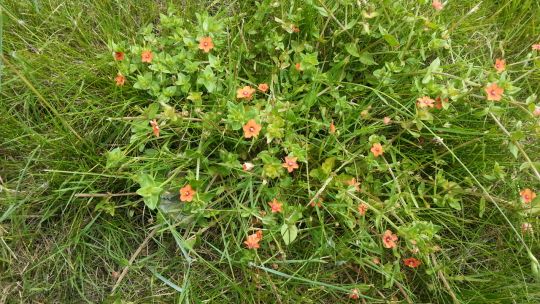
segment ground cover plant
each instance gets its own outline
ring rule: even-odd
[[[2,7],[1,145],[0,192],[0,303],[30,302],[183,303],[350,303],[537,303],[540,299],[539,229],[540,149],[540,4],[532,0],[476,1],[377,0],[233,1],[6,1]]]

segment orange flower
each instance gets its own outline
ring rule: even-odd
[[[295,33],[299,33],[300,31],[300,30],[296,25],[292,24],[291,27],[292,31]]]
[[[119,86],[123,86],[125,84],[125,80],[126,80],[125,76],[123,75],[119,72],[115,78],[116,85]]]
[[[334,121],[332,120],[330,125],[329,127],[329,131],[331,134],[335,134],[336,130],[336,128],[334,124]]]
[[[255,92],[255,89],[254,89],[249,86],[246,86],[237,90],[237,98],[241,99],[243,98],[248,100],[252,98],[252,96]]]
[[[537,117],[540,117],[540,107],[535,107],[535,110],[533,111],[533,115]]]
[[[365,216],[366,213],[368,209],[368,205],[364,203],[362,203],[358,205],[358,212],[359,212],[361,216]]]
[[[382,239],[384,247],[389,249],[397,246],[396,241],[398,241],[398,239],[397,235],[393,234],[392,231],[388,230],[386,230],[382,237]]]
[[[491,84],[485,88],[485,91],[487,95],[487,100],[492,101],[500,101],[502,98],[502,94],[504,93],[504,89],[500,87],[495,83],[493,83]]]
[[[424,108],[428,107],[433,108],[434,106],[434,100],[427,96],[423,96],[423,97],[417,99],[417,107],[420,108]]]
[[[259,124],[258,125],[254,119],[250,119],[243,127],[244,135],[245,138],[257,137],[262,128]]]
[[[540,52],[540,43],[536,44],[533,44],[532,47],[533,50],[539,50]]]
[[[443,108],[443,101],[441,97],[437,97],[435,100],[435,108],[439,110]],[[447,103],[448,102],[448,98],[445,98],[444,101],[444,103]]]
[[[409,258],[403,259],[403,263],[407,266],[413,268],[417,268],[421,263],[421,261],[413,257]]]
[[[321,207],[323,202],[323,199],[321,198],[317,198],[312,201],[311,200],[310,206],[313,207],[318,206],[316,207]]]
[[[494,66],[498,73],[503,72],[505,70],[506,66],[506,61],[503,59],[496,59]]]
[[[190,184],[187,185],[180,189],[180,200],[183,202],[190,202],[192,201],[194,196],[196,193],[197,192],[193,189],[192,188]]]
[[[295,69],[298,71],[302,71],[302,68],[300,63],[296,63],[295,65]]]
[[[260,244],[259,243],[262,237],[262,234],[254,233],[255,234],[248,235],[245,242],[244,243],[247,247],[249,249],[256,249],[260,248]]]
[[[258,89],[263,92],[266,92],[269,88],[268,84],[264,83],[262,83],[258,85]]]
[[[210,52],[210,50],[214,48],[214,45],[211,37],[204,37],[200,39],[199,44],[199,49],[203,50],[206,53]]]
[[[377,265],[380,264],[380,259],[378,257],[374,257],[373,259],[372,257],[372,262]]]
[[[261,240],[263,239],[263,234],[262,230],[258,229],[260,230],[255,231],[257,232],[255,233],[258,239]]]
[[[351,178],[351,180],[349,180],[345,183],[350,186],[354,186],[355,191],[359,191],[360,190],[359,185],[360,187],[360,183],[356,181],[356,178]]]
[[[297,159],[297,157],[285,157],[285,162],[281,165],[285,168],[286,168],[289,173],[293,172],[295,169],[299,168],[299,167],[296,161]]]
[[[381,144],[380,143],[376,143],[372,145],[371,151],[376,158],[384,153],[384,150]]]
[[[143,50],[141,54],[141,58],[142,62],[149,63],[151,63],[153,58],[153,54],[151,50]]]
[[[536,195],[536,193],[531,190],[532,189],[527,188],[521,191],[520,190],[520,195],[524,203],[530,203],[535,199]]]
[[[282,203],[278,202],[276,198],[274,198],[271,202],[267,203],[269,204],[271,208],[271,212],[274,213],[278,213],[282,212]]]
[[[385,125],[389,125],[391,122],[391,118],[387,116],[383,118],[383,122]]]
[[[435,10],[439,11],[443,9],[443,4],[439,1],[441,0],[433,0],[432,2],[432,6]]]
[[[125,56],[124,52],[116,51],[117,52],[113,52],[114,59],[117,61],[121,61],[124,60]]]
[[[160,128],[159,125],[155,119],[151,121],[150,122],[151,127],[152,125],[153,132],[156,137],[159,137],[160,132]]]
[[[359,299],[359,290],[355,288],[356,289],[352,289],[349,295],[349,298],[352,299]]]

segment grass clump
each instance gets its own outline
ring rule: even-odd
[[[534,1],[375,1],[246,1],[195,3],[187,1],[179,8],[170,3],[33,1],[6,1],[2,6],[4,22],[1,115],[2,150],[0,221],[0,263],[3,301],[150,302],[280,302],[321,303],[346,301],[424,303],[533,303],[538,301],[538,231],[539,145],[539,5]]]

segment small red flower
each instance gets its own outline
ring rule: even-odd
[[[256,137],[258,136],[262,128],[261,125],[257,124],[255,120],[254,119],[250,119],[243,127],[244,135],[245,138],[249,138]]]
[[[298,71],[302,71],[302,68],[300,63],[296,63],[295,65],[295,69]]]
[[[124,75],[123,75],[119,72],[115,78],[116,85],[119,86],[123,86],[125,83],[126,79]]]
[[[117,52],[113,52],[114,59],[117,61],[121,61],[124,60],[125,56],[124,52],[116,51]]]
[[[150,120],[150,125],[152,126],[153,134],[157,137],[159,137],[160,133],[160,129],[159,125],[155,119],[154,118],[151,122]]]
[[[494,66],[498,73],[499,73],[503,72],[506,68],[506,61],[503,59],[496,59]]]
[[[540,51],[540,43],[536,44],[533,44],[532,46],[532,50],[536,50]]]
[[[536,197],[536,193],[531,190],[532,189],[527,188],[520,191],[520,195],[524,203],[531,203]]]
[[[237,98],[241,99],[245,99],[250,100],[255,92],[255,89],[254,89],[249,86],[244,86],[243,88],[239,88],[237,91]]]
[[[424,96],[422,97],[417,99],[417,107],[420,108],[426,108],[428,107],[433,109],[435,101],[429,97],[428,96]]]
[[[185,202],[191,202],[196,192],[194,189],[193,190],[190,184],[187,185],[180,189],[180,201]]]
[[[334,121],[332,120],[330,125],[329,127],[329,131],[331,134],[335,134],[336,130],[336,128],[334,124]]]
[[[441,0],[433,0],[432,2],[432,6],[435,10],[439,11],[443,9],[443,4],[439,1]]]
[[[296,161],[297,161],[297,157],[285,157],[285,162],[281,165],[285,168],[286,168],[289,173],[293,172],[294,170],[299,168],[299,167]]]
[[[380,143],[376,143],[372,145],[371,151],[376,158],[384,153],[384,150],[381,144]]]
[[[389,125],[391,122],[392,121],[390,117],[387,116],[383,118],[383,122],[385,125]]]
[[[274,198],[271,202],[267,203],[269,204],[271,208],[271,212],[274,213],[281,213],[282,211],[282,203],[278,202],[276,198]]]
[[[263,234],[253,233],[255,234],[248,235],[245,242],[244,243],[248,249],[256,249],[260,248],[260,246],[259,242],[261,241],[262,235]]]
[[[353,288],[349,294],[349,298],[352,299],[359,299],[359,294],[360,294],[358,289],[355,288],[354,290]]]
[[[409,258],[407,258],[403,259],[403,263],[407,266],[412,268],[416,268],[421,265],[421,261],[413,257]]]
[[[359,191],[360,189],[360,184],[361,183],[357,182],[356,178],[352,178],[346,182],[348,186],[353,186],[355,190],[355,191]]]
[[[199,44],[199,49],[203,50],[206,53],[210,52],[210,50],[214,48],[214,45],[211,37],[204,37],[200,39]]]
[[[533,115],[537,117],[540,117],[540,107],[537,106],[533,112]]]
[[[500,101],[502,98],[502,94],[504,93],[504,89],[500,87],[495,83],[492,83],[485,88],[485,91],[487,95],[487,100],[492,101]]]
[[[359,212],[361,216],[365,216],[366,213],[368,209],[368,205],[364,203],[362,203],[358,205],[358,212]]]
[[[264,83],[262,83],[258,85],[258,89],[262,92],[264,92],[262,93],[266,92],[269,88],[268,84]]]
[[[316,207],[321,207],[323,202],[323,199],[319,197],[320,198],[317,198],[311,201],[310,206],[313,207],[318,206]]]
[[[521,228],[523,234],[527,233],[531,233],[533,232],[533,228],[531,224],[529,223],[522,223]]]
[[[249,162],[244,162],[246,163],[242,164],[242,167],[244,171],[250,171],[254,168],[254,164]]]
[[[437,97],[435,100],[435,105],[434,103],[435,108],[439,110],[443,108],[443,102],[447,103],[448,102],[448,98],[445,98],[444,101],[443,100],[441,97]]]
[[[300,30],[296,25],[292,24],[291,27],[292,31],[295,33],[299,33],[300,31]]]
[[[388,230],[386,230],[382,237],[383,245],[384,247],[389,249],[393,248],[397,246],[396,241],[397,243],[398,239],[397,235],[393,234],[392,231]]]
[[[153,54],[151,50],[143,50],[141,54],[141,61],[147,63],[151,63],[153,58]]]

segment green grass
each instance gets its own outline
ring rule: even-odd
[[[381,227],[361,222],[349,230],[339,202],[325,210],[305,212],[297,242],[285,247],[278,232],[264,234],[270,241],[256,255],[242,244],[252,225],[253,217],[245,217],[246,210],[266,203],[266,191],[260,179],[236,175],[224,180],[206,171],[221,149],[235,149],[249,155],[250,144],[229,134],[223,125],[215,135],[211,126],[187,121],[163,131],[171,151],[161,150],[159,141],[146,142],[158,152],[154,156],[137,152],[136,144],[130,144],[131,128],[129,117],[140,116],[153,98],[130,87],[116,88],[112,80],[117,71],[110,56],[109,41],[137,44],[139,29],[167,11],[167,1],[28,1],[6,0],[2,2],[2,65],[0,104],[0,302],[98,302],[259,303],[346,303],[348,291],[357,286],[369,286],[367,302],[453,303],[497,303],[540,303],[540,284],[531,266],[540,255],[537,214],[525,216],[517,208],[520,188],[540,189],[540,181],[531,169],[519,169],[527,160],[540,161],[539,125],[526,110],[525,99],[533,93],[540,95],[540,70],[527,55],[533,43],[540,42],[540,3],[534,0],[450,1],[438,17],[419,1],[400,1],[412,15],[425,15],[447,26],[452,46],[441,57],[444,73],[484,85],[488,74],[470,75],[474,69],[490,69],[495,58],[504,57],[510,66],[512,80],[521,76],[514,103],[503,103],[496,119],[512,133],[521,120],[526,137],[518,141],[523,148],[515,158],[508,148],[509,138],[491,115],[477,115],[486,106],[481,89],[453,106],[456,112],[425,126],[418,139],[397,124],[386,127],[377,120],[385,115],[412,118],[414,109],[405,103],[420,94],[408,72],[397,73],[395,85],[368,85],[368,70],[331,84],[340,86],[355,107],[337,113],[332,96],[321,92],[315,113],[299,111],[295,133],[307,136],[312,170],[330,156],[336,156],[340,164],[350,158],[354,166],[346,172],[366,176],[367,194],[357,197],[370,202],[405,201],[410,210],[385,210],[384,226],[392,228],[416,220],[429,221],[442,228],[436,241],[441,250],[425,256],[424,266],[416,271],[403,268],[392,287],[384,288],[389,270],[366,261],[380,255],[384,263],[395,260],[392,254],[363,244],[380,241],[371,231]],[[183,1],[180,17],[195,23],[195,13],[207,11],[231,20],[223,65],[235,74],[225,80],[226,91],[221,97],[232,96],[238,84],[261,77],[252,67],[274,72],[269,56],[258,48],[243,49],[245,41],[265,41],[248,30],[265,27],[256,12],[270,7],[272,1],[229,1]],[[77,194],[132,193],[139,188],[131,176],[140,171],[169,172],[176,169],[180,180],[188,169],[198,173],[216,198],[208,208],[214,213],[202,222],[179,223],[145,207],[140,196],[81,197]],[[393,174],[376,169],[369,176],[363,160],[369,135],[377,133],[392,141],[393,153],[386,156]],[[460,183],[461,211],[433,204],[434,178],[441,171],[446,179]],[[331,70],[338,43],[361,37],[358,28],[324,36],[318,45],[320,69]],[[340,30],[340,23],[358,17],[361,9],[335,11],[335,17],[305,14],[301,28]],[[305,205],[323,184],[308,178],[287,191],[287,199]],[[106,169],[106,152],[121,146],[135,155],[123,169]],[[365,46],[383,64],[396,56],[381,39]],[[322,92],[325,87],[303,86],[294,94],[279,88],[292,103],[310,99],[310,91]],[[374,1],[382,24],[392,24],[393,1]],[[302,5],[299,1],[284,1],[279,8],[282,19]],[[340,136],[321,136],[330,116],[335,122]],[[138,247],[140,251],[114,293],[116,280]],[[537,232],[522,236],[519,227],[523,221],[532,223]],[[413,55],[421,53],[415,37],[404,48]],[[370,106],[370,119],[360,120],[360,112]],[[176,110],[194,112],[194,105],[180,105]],[[422,181],[431,192],[420,195],[418,187]],[[408,34],[406,24],[389,30]],[[505,177],[490,177],[499,165]],[[339,1],[312,1],[330,7]],[[434,142],[435,135],[444,138],[444,145]],[[204,157],[181,154],[195,150]],[[428,53],[428,64],[438,56]],[[212,104],[200,107],[212,112]]]

